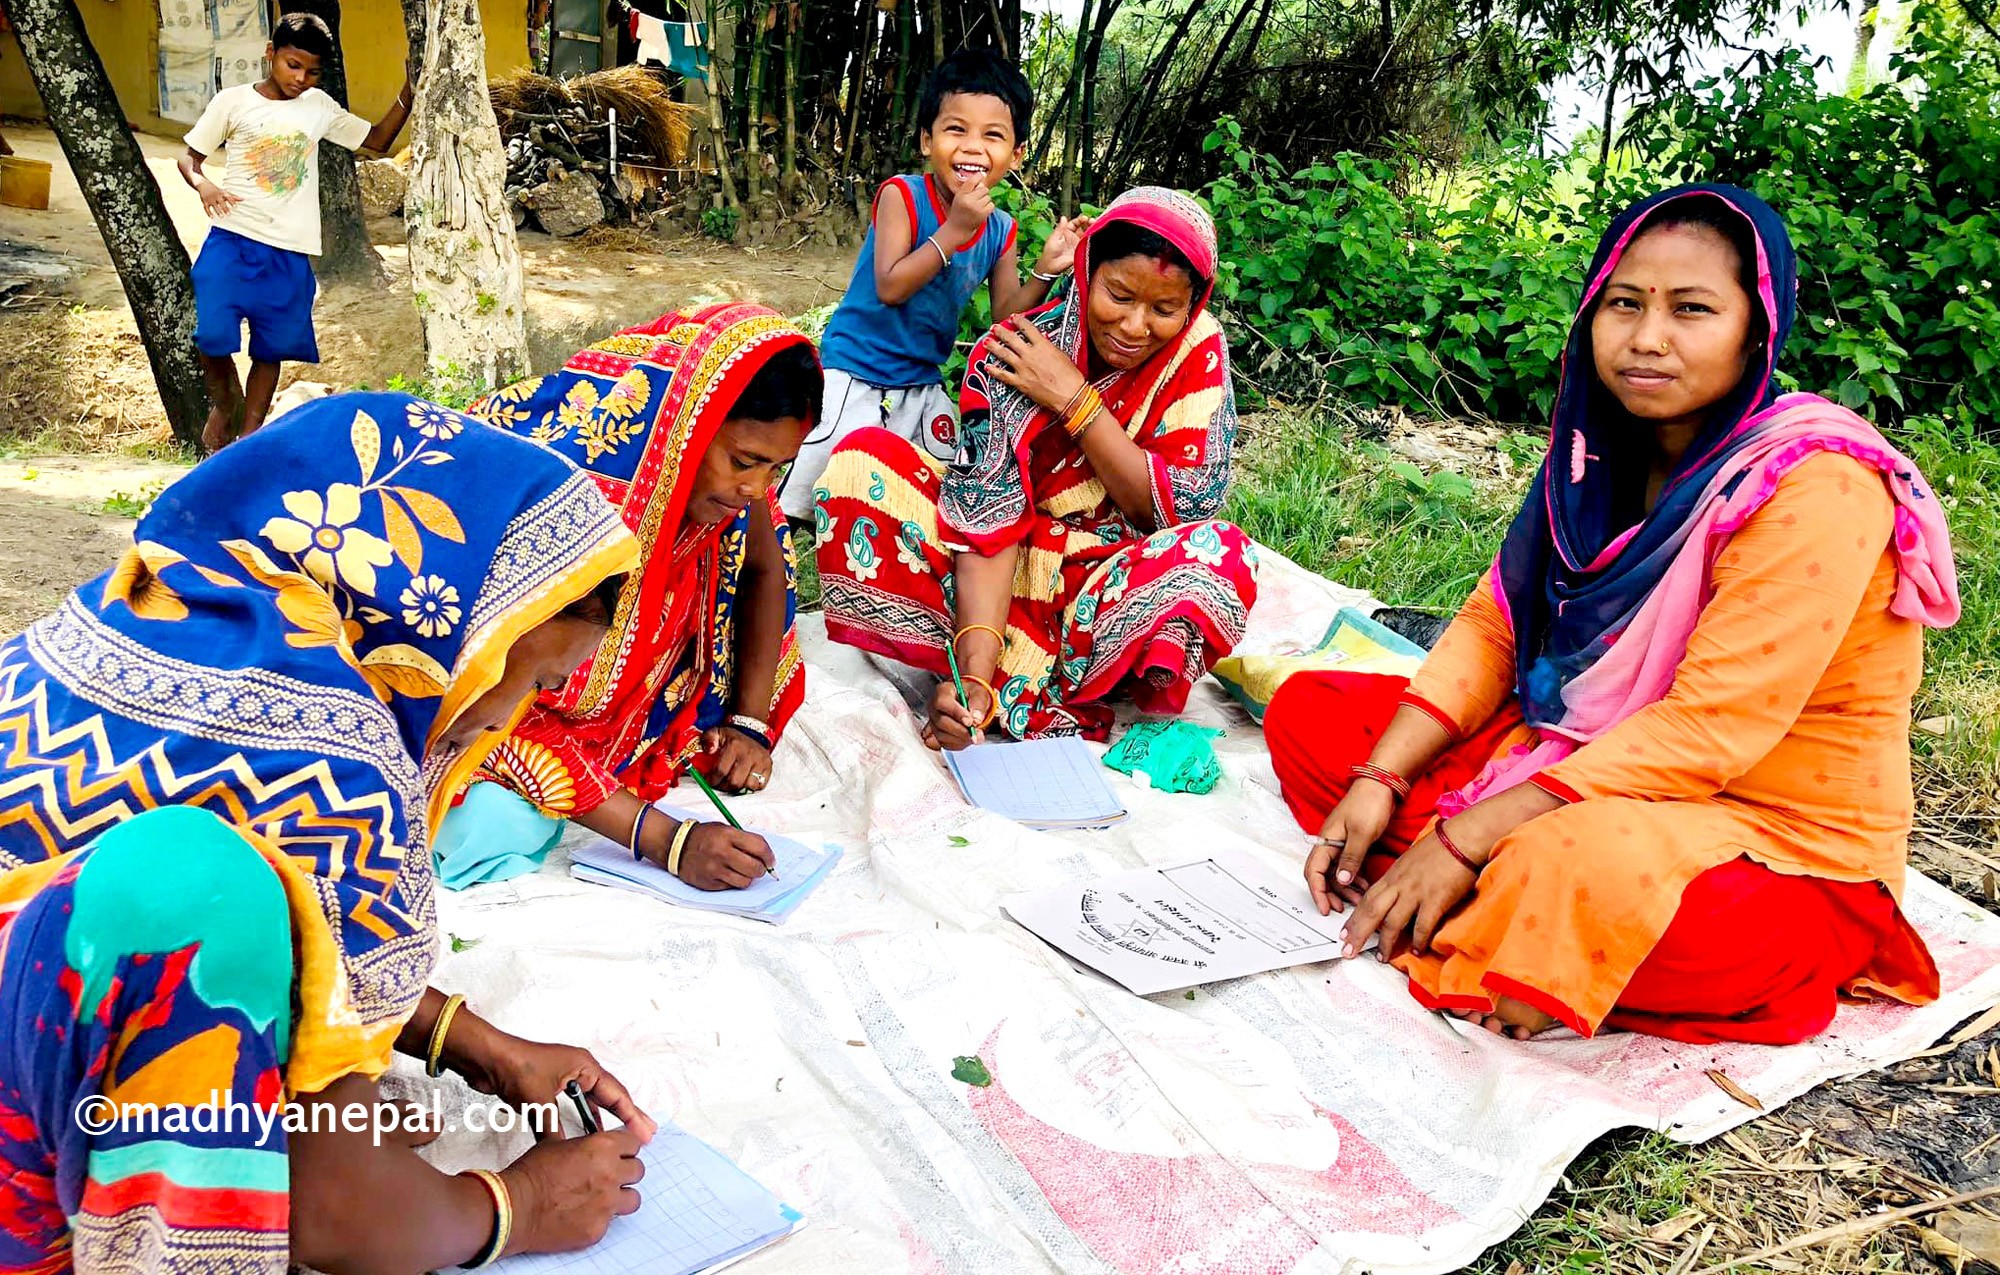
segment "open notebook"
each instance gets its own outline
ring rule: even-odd
[[[727,1265],[786,1236],[804,1224],[802,1214],[783,1203],[715,1149],[676,1126],[665,1123],[639,1156],[647,1171],[638,1187],[643,1202],[636,1213],[613,1219],[605,1237],[594,1247],[575,1253],[519,1255],[497,1263],[493,1269],[515,1275],[694,1275]]]
[[[944,754],[947,767],[968,802],[1036,829],[1102,828],[1125,820],[1128,812],[1107,784],[1097,757],[1079,737],[1065,737],[1032,741],[982,744]]]
[[[634,860],[629,849],[595,835],[575,846],[572,852],[572,876],[577,879],[647,894],[674,904],[782,925],[836,866],[843,852],[831,842],[813,846],[787,836],[751,829],[765,838],[776,856],[777,877],[763,876],[744,889],[709,892],[697,889],[650,862]],[[656,808],[673,819],[701,818],[698,812],[659,803]]]

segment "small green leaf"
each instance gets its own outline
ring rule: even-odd
[[[482,940],[476,939],[465,939],[451,933],[448,937],[451,951],[455,953],[467,951],[479,945]]]
[[[1196,995],[1194,989],[1189,989],[1184,994],[1184,998],[1187,1000],[1192,1001],[1196,999]]]
[[[963,848],[968,847],[971,843],[968,838],[954,834],[948,837],[949,844],[956,848]]]
[[[955,1058],[951,1074],[953,1078],[967,1084],[980,1087],[989,1086],[992,1082],[992,1077],[988,1069],[981,1059],[976,1056],[960,1056]]]

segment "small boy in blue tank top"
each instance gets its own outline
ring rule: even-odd
[[[962,314],[981,282],[988,284],[995,322],[1041,303],[1062,272],[1068,270],[1088,218],[1071,218],[1056,227],[1028,279],[1021,279],[1013,218],[995,208],[990,192],[1024,157],[1032,115],[1032,90],[1017,67],[989,51],[967,50],[944,59],[925,84],[917,121],[929,172],[892,178],[877,191],[868,232],[847,291],[825,330],[820,347],[826,382],[821,413],[781,493],[781,505],[792,519],[810,519],[815,487],[835,446],[851,431],[870,426],[890,427],[943,462],[956,452],[956,399],[944,386],[940,366],[949,359]]]

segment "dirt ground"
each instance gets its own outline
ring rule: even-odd
[[[134,519],[115,510],[129,510],[187,468],[182,464],[142,461],[113,456],[8,456],[0,461],[0,635],[10,634],[54,608],[75,585],[103,571],[129,545]]]
[[[66,450],[106,444],[127,446],[164,433],[164,422],[122,288],[87,206],[49,130],[9,123],[5,134],[19,154],[53,163],[51,206],[46,212],[0,207],[0,244],[39,250],[71,268],[67,279],[32,284],[0,298],[0,435],[55,434]],[[740,250],[695,237],[656,244],[633,234],[597,230],[567,241],[528,231],[520,235],[528,286],[527,323],[532,361],[537,368],[554,366],[576,349],[620,327],[648,320],[669,309],[731,297],[762,302],[790,315],[831,303],[840,297],[852,267],[853,252],[816,247]],[[288,365],[281,385],[302,378],[346,389],[422,372],[421,332],[408,289],[403,223],[388,217],[369,226],[384,263],[381,283],[326,285],[315,312],[323,361],[315,367]],[[207,222],[198,200],[174,169],[182,148],[166,139],[140,135],[140,144],[189,255],[199,250]]]

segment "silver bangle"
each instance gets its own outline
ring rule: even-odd
[[[951,258],[933,235],[927,238],[926,242],[938,252],[943,266],[948,267],[951,263]]]
[[[1054,285],[1061,279],[1061,274],[1046,274],[1031,267],[1029,273],[1031,277],[1047,285]]]

